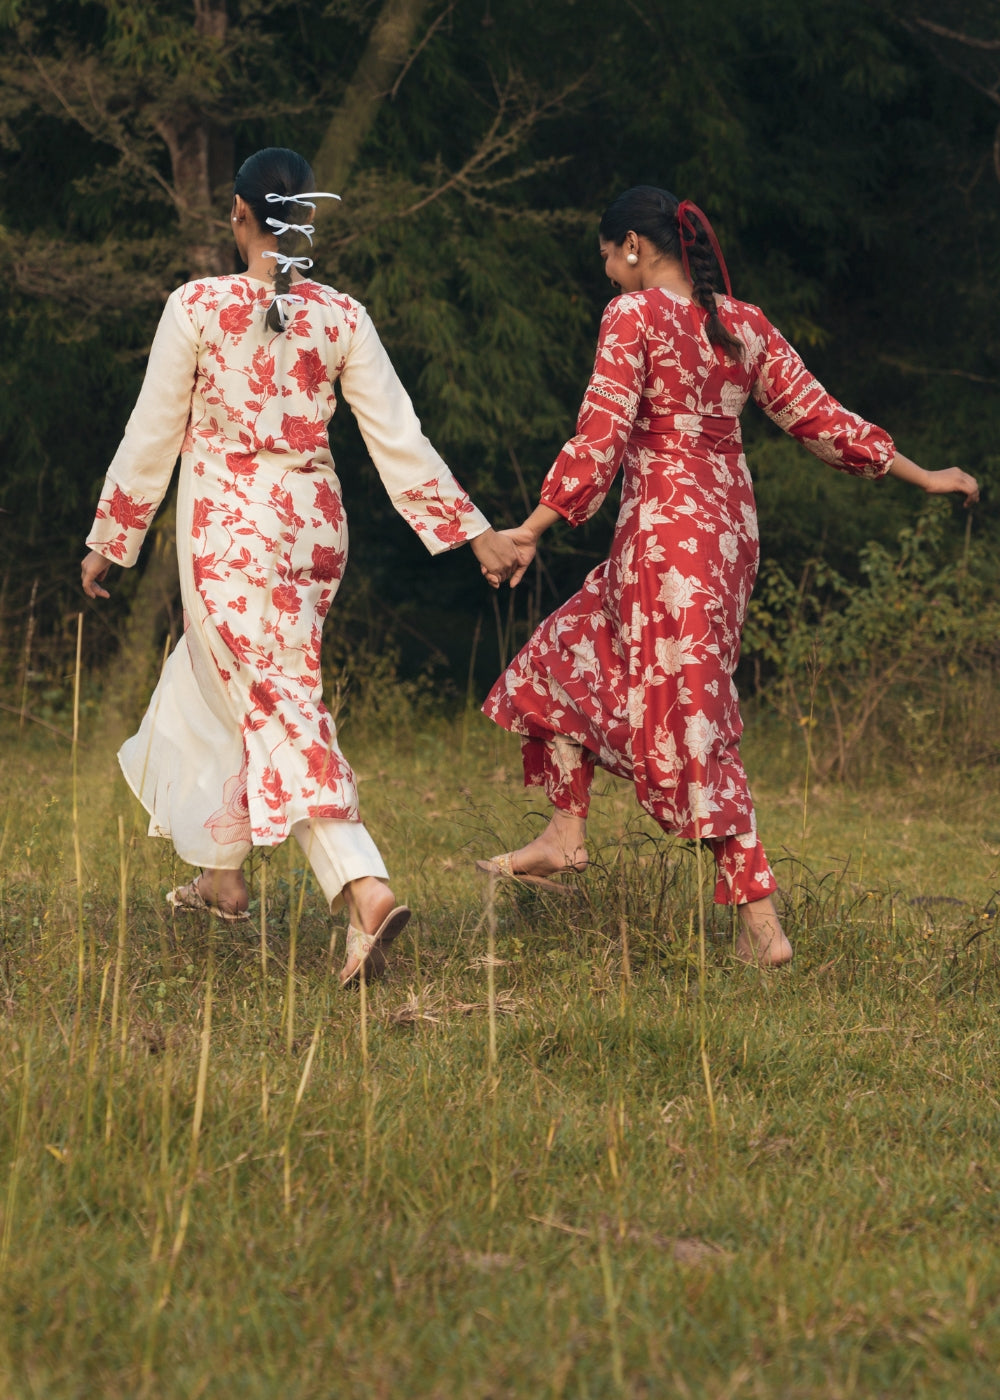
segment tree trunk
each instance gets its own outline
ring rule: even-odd
[[[428,6],[428,0],[385,0],[355,73],[330,121],[313,164],[318,185],[337,193],[346,182],[357,159],[361,146],[372,128],[379,108],[409,55],[418,26]]]
[[[175,510],[172,495],[151,532],[145,566],[134,596],[117,655],[105,675],[102,728],[124,736],[133,727],[158,672],[166,630],[176,616],[179,596]],[[220,274],[232,270],[232,257],[225,242],[212,237],[212,227],[221,216],[212,203],[223,160],[231,179],[232,138],[201,112],[184,107],[163,117],[157,127],[170,155],[173,186],[181,204],[189,238],[187,263],[189,277]],[[195,31],[208,42],[223,42],[227,28],[226,0],[194,0]]]

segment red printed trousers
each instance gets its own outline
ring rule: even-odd
[[[561,735],[546,738],[521,738],[525,785],[542,787],[551,803],[561,811],[584,819],[588,816],[595,763],[594,754],[573,740]],[[765,898],[778,887],[751,816],[751,828],[745,832],[707,841],[715,860],[717,876],[714,897],[715,903],[740,905]]]

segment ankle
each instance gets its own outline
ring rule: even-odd
[[[361,931],[371,932],[373,927],[377,926],[396,903],[392,890],[384,881],[372,876],[365,876],[350,882],[344,887],[344,895],[347,905],[350,925]]]

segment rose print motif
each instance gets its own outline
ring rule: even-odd
[[[250,843],[251,838],[249,812],[247,800],[247,783],[246,766],[239,774],[227,779],[223,788],[223,805],[209,817],[205,825],[218,845]]]
[[[322,786],[335,788],[340,780],[342,765],[341,757],[332,746],[314,742],[304,751],[308,775]]]
[[[290,450],[301,453],[321,449],[327,445],[326,425],[322,422],[310,421],[301,417],[285,414],[282,419],[281,433]]]
[[[241,336],[248,330],[252,322],[254,314],[254,305],[243,303],[233,303],[224,307],[219,314],[219,324],[225,333],[235,336]]]
[[[311,400],[323,386],[330,382],[324,363],[315,347],[308,350],[300,350],[297,355],[295,364],[290,373],[302,392]]]
[[[327,481],[319,481],[315,487],[315,504],[326,522],[335,528],[339,528],[343,522],[344,516],[343,506],[340,496],[330,486]]]
[[[295,585],[288,583],[278,585],[272,589],[271,597],[274,605],[281,613],[298,613],[301,606],[301,600]]]
[[[315,545],[312,551],[312,577],[319,582],[331,582],[338,581],[342,576],[344,564],[344,554],[328,547]]]
[[[116,486],[107,509],[111,517],[116,523],[129,529],[144,528],[148,525],[153,507],[139,503]],[[98,518],[102,518],[99,509]]]

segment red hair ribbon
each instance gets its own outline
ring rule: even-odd
[[[680,237],[682,262],[685,275],[691,281],[688,250],[696,242],[697,232],[694,219],[699,220],[706,234],[722,275],[728,296],[732,298],[732,290],[727,267],[718,240],[706,215],[692,202],[686,199],[680,202],[677,208],[677,215]]]

